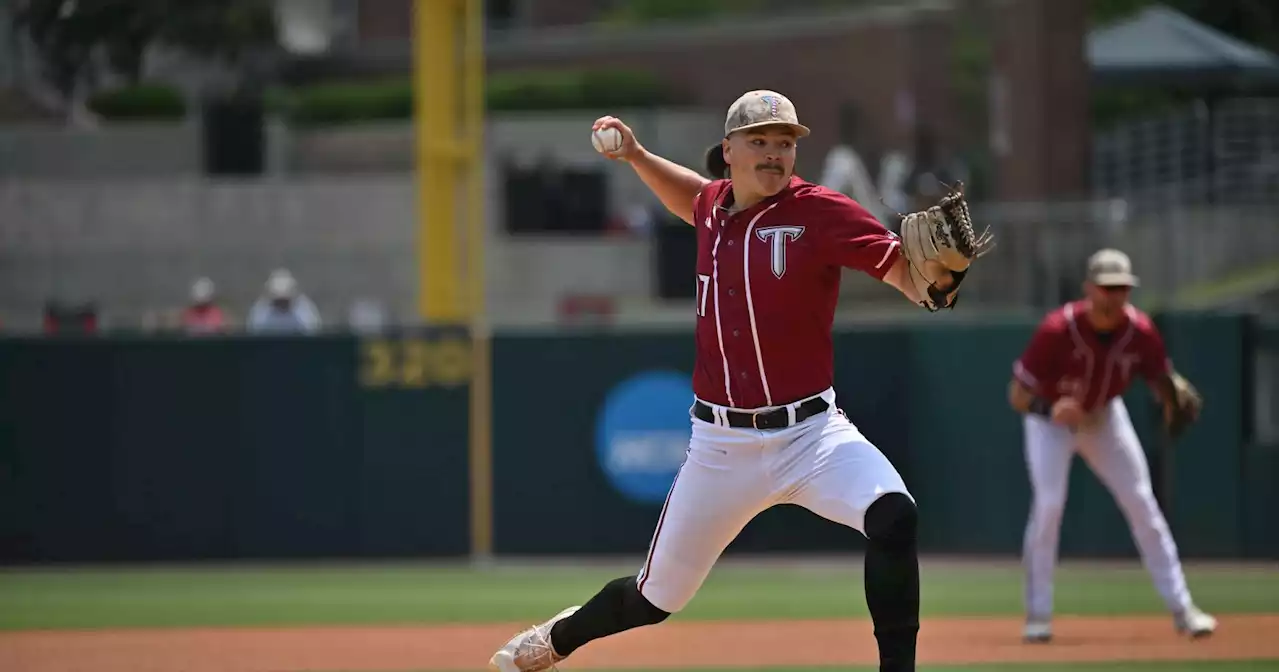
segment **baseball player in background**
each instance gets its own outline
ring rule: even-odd
[[[952,192],[937,206],[903,217],[900,239],[850,198],[794,176],[797,142],[809,134],[789,99],[773,91],[749,91],[728,109],[723,139],[706,153],[711,180],[645,150],[622,120],[607,115],[593,123],[593,143],[605,156],[626,161],[669,211],[696,228],[697,244],[692,434],[686,457],[669,491],[639,573],[611,581],[584,605],[564,610],[546,622],[519,633],[491,657],[490,668],[502,672],[532,672],[549,669],[588,642],[633,628],[658,623],[686,607],[723,551],[755,515],[777,504],[793,503],[863,533],[868,540],[865,562],[865,591],[884,672],[914,670],[919,617],[916,504],[894,466],[838,409],[833,389],[832,328],[842,267],[857,269],[900,290],[909,299],[932,311],[952,307],[970,262],[990,248],[990,235],[975,236],[962,193]]]
[[[1166,428],[1173,437],[1196,418],[1202,401],[1192,385],[1171,366],[1160,334],[1149,317],[1129,303],[1130,290],[1138,284],[1127,256],[1118,250],[1103,249],[1088,260],[1084,299],[1066,304],[1045,317],[1015,366],[1008,393],[1011,406],[1024,416],[1025,455],[1034,499],[1024,537],[1026,641],[1043,642],[1051,639],[1052,592],[1061,520],[1067,495],[1069,467],[1074,454],[1079,453],[1116,500],[1127,521],[1143,561],[1167,607],[1173,612],[1176,630],[1198,638],[1213,633],[1217,621],[1197,608],[1191,598],[1170,530],[1153,494],[1147,461],[1121,396],[1135,374],[1145,379],[1163,404]]]

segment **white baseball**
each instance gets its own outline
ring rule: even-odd
[[[618,129],[609,127],[596,130],[592,132],[592,144],[596,151],[602,153],[609,153],[616,152],[621,149],[623,141],[622,135]]]

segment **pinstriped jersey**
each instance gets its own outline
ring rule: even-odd
[[[1151,382],[1171,370],[1163,340],[1157,328],[1147,315],[1133,306],[1126,307],[1124,322],[1109,333],[1099,334],[1087,319],[1088,304],[1083,300],[1069,303],[1050,313],[1043,319],[1022,355],[1014,364],[1014,376],[1037,395],[1051,402],[1063,397],[1074,397],[1087,412],[1095,410],[1126,391],[1136,373]]]
[[[694,222],[697,229],[696,360],[692,386],[697,397],[710,403],[745,409],[787,404],[816,394],[833,385],[832,329],[842,267],[857,269],[879,280],[890,270],[900,253],[899,239],[860,205],[843,194],[793,177],[785,190],[743,211],[730,214],[724,206],[732,193],[730,180],[710,182],[694,199]]]

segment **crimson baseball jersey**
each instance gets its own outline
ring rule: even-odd
[[[724,206],[732,191],[730,180],[711,181],[694,199],[694,222],[698,235],[696,356],[693,386],[696,397],[710,403],[744,409],[787,404],[822,392],[833,385],[832,329],[842,266],[862,271],[881,280],[897,259],[901,242],[863,207],[841,193],[793,177],[785,190],[745,210],[730,215]]]
[[[1148,315],[1133,306],[1127,306],[1123,323],[1109,333],[1097,333],[1087,318],[1087,304],[1082,300],[1065,305],[1045,316],[1021,357],[1014,364],[1014,376],[1039,396],[1051,402],[1067,396],[1077,399],[1086,411],[1094,411],[1125,391],[1135,373],[1150,381],[1171,370],[1162,337]]]

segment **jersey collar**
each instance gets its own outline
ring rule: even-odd
[[[1134,325],[1134,314],[1131,306],[1127,306],[1124,312],[1124,319],[1117,323],[1116,327],[1109,332],[1110,340],[1105,344],[1100,336],[1088,317],[1089,304],[1087,300],[1082,299],[1071,303],[1066,315],[1073,324],[1073,328],[1084,338],[1100,345],[1106,345],[1117,340],[1118,336],[1125,334]]]
[[[805,181],[793,174],[785,188],[775,195],[764,199],[747,209],[730,215],[732,217],[757,212],[763,207],[767,207],[792,195],[796,189],[803,185]],[[727,179],[715,203],[715,211],[725,211],[725,203],[730,197],[732,193],[732,181]]]

